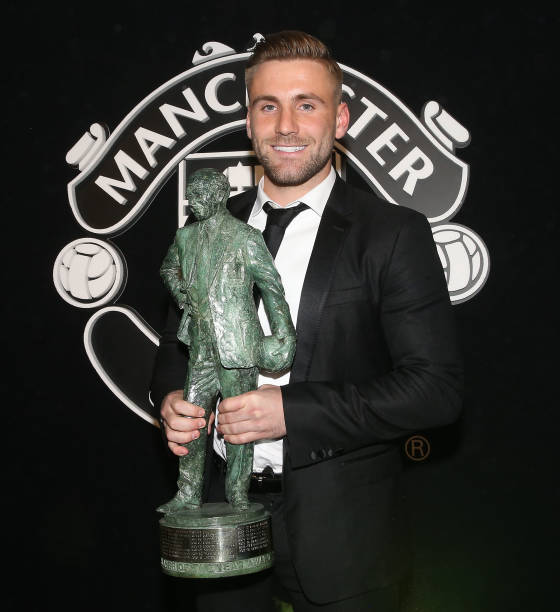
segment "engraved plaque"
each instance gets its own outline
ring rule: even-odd
[[[242,558],[246,558],[263,554],[271,549],[271,539],[270,524],[268,520],[256,522],[241,526],[237,528],[237,543],[238,555]]]
[[[273,564],[272,539],[270,517],[260,504],[252,504],[250,509],[243,513],[233,513],[229,504],[205,504],[202,509],[165,517],[160,520],[160,533],[161,565],[164,572],[175,576],[200,578],[207,577],[228,576],[252,573],[266,569]]]

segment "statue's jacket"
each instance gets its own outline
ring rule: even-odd
[[[206,279],[209,303],[216,344],[222,366],[228,368],[247,368],[256,366],[262,361],[263,333],[257,314],[253,294],[253,284],[258,287],[270,325],[272,336],[283,345],[287,363],[284,367],[289,367],[295,350],[295,333],[280,277],[260,232],[224,211],[219,217],[210,234],[210,256]],[[203,221],[190,224],[178,230],[162,264],[160,272],[165,284],[178,306],[183,312],[177,334],[179,340],[190,347],[192,338],[193,313],[189,299],[189,289],[198,282],[197,267],[200,263],[198,256]],[[193,356],[194,345],[189,353]]]

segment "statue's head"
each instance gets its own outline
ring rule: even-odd
[[[196,219],[200,221],[214,216],[220,208],[225,208],[226,203],[229,196],[230,190],[229,182],[226,176],[217,170],[212,168],[203,168],[192,173],[189,177],[186,188],[186,196]]]

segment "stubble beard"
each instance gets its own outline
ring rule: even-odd
[[[265,175],[275,185],[281,187],[291,187],[300,185],[305,183],[319,173],[331,159],[334,142],[334,135],[329,143],[324,143],[319,147],[315,154],[300,163],[295,160],[291,163],[286,163],[278,165],[274,165],[270,158],[265,154],[257,141],[253,139],[252,144],[257,158],[263,167]],[[309,143],[279,143],[273,143],[279,146],[296,146]]]

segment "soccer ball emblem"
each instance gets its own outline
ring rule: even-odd
[[[482,287],[487,279],[489,271],[489,256],[485,245],[479,236],[469,228],[457,224],[435,225],[432,230],[437,250],[444,272],[451,301],[456,304],[472,298]]]
[[[113,245],[95,238],[81,238],[70,243],[60,252],[55,262],[53,272],[53,279],[57,290],[63,299],[72,305],[83,308],[91,308],[103,305],[118,297],[124,286],[126,278],[126,268],[123,257]]]

